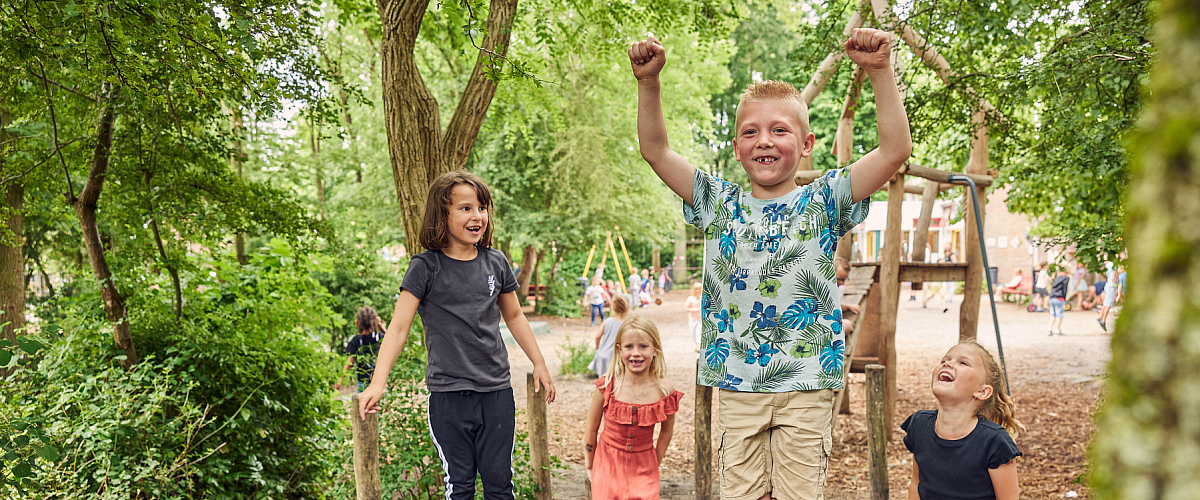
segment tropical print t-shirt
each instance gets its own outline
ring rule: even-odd
[[[692,205],[684,204],[685,220],[705,232],[702,308],[702,361],[698,377],[699,384],[731,390],[763,393],[842,388],[845,346],[833,261],[838,238],[867,217],[869,198],[854,204],[848,168],[830,171],[812,183],[775,199],[757,200],[739,186],[696,170]]]

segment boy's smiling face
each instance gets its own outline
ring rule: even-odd
[[[735,159],[740,162],[749,176],[752,186],[752,195],[757,198],[768,199],[784,195],[796,187],[794,178],[800,159],[810,155],[816,138],[802,126],[796,106],[784,99],[745,100],[738,111],[738,130],[734,139]]]

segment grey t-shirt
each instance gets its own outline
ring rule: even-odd
[[[514,292],[518,287],[505,256],[497,250],[479,247],[477,257],[468,261],[455,260],[436,250],[421,253],[413,257],[401,286],[422,301],[417,310],[423,322],[428,361],[425,382],[430,392],[466,391],[489,392],[511,388],[511,379],[506,348],[499,330],[500,314],[498,299],[501,294]]]

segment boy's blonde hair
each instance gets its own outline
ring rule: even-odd
[[[976,411],[976,415],[984,417],[1004,427],[1015,441],[1018,436],[1019,432],[1025,428],[1015,416],[1015,403],[1009,394],[1003,373],[995,359],[986,348],[975,342],[963,342],[962,344],[975,349],[982,359],[983,365],[987,372],[985,382],[993,388],[992,397],[984,401]]]
[[[614,343],[613,361],[610,365],[607,373],[605,382],[602,387],[606,387],[612,384],[613,395],[618,391],[625,372],[624,364],[621,359],[620,352],[622,341],[626,333],[635,331],[647,337],[655,350],[655,356],[650,365],[650,375],[654,378],[660,393],[663,394],[662,381],[666,376],[666,367],[662,345],[657,327],[653,322],[641,316],[636,315],[630,317],[623,322],[619,328]]]
[[[834,258],[835,271],[844,269],[849,271],[850,267],[849,261],[843,257],[839,256]]]
[[[798,122],[801,127],[801,136],[806,136],[811,132],[808,115],[808,108],[800,92],[792,85],[782,81],[770,80],[749,84],[740,97],[735,119],[735,135],[743,120],[742,111],[744,103],[752,101],[780,100],[794,107],[797,114]]]

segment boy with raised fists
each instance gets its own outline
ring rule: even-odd
[[[845,343],[832,259],[839,238],[867,216],[869,197],[898,171],[911,154],[911,138],[907,119],[890,62],[891,36],[874,29],[856,29],[844,44],[849,58],[865,70],[874,88],[880,145],[849,167],[830,171],[808,186],[796,187],[795,176],[800,161],[811,154],[815,139],[810,130],[806,103],[792,85],[774,80],[749,85],[737,107],[734,141],[735,160],[741,163],[750,178],[750,191],[697,169],[669,147],[661,104],[659,74],[666,62],[665,49],[654,36],[633,45],[628,52],[638,85],[638,132],[642,156],[666,184],[684,200],[684,219],[705,232],[700,384],[720,388],[719,432],[721,436],[718,470],[723,498],[740,500],[821,498],[830,451],[833,390],[843,388]]]

